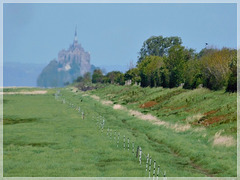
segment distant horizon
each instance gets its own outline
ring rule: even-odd
[[[33,62],[5,62],[3,65],[3,87],[37,87],[37,78],[40,74],[44,67],[45,68],[48,63],[41,63],[41,64]],[[100,67],[96,67],[104,71],[106,73],[113,71],[119,71],[124,73],[128,70],[128,66],[116,65],[101,65]]]

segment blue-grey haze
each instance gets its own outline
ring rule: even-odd
[[[86,51],[89,51],[91,55],[91,64],[100,67],[103,65],[110,66],[117,66],[126,67],[130,61],[136,62],[138,54],[144,40],[154,35],[171,36],[181,36],[184,46],[195,49],[198,53],[204,47],[206,42],[211,46],[219,48],[226,47],[237,48],[237,5],[229,3],[199,4],[106,4],[35,4],[30,4],[4,3],[3,10],[3,31],[4,35],[3,46],[3,58],[4,66],[7,66],[6,62],[11,62],[41,64],[46,64],[51,60],[57,57],[58,52],[64,48],[68,48],[69,44],[73,42],[75,25],[78,25],[78,39]],[[9,84],[15,78],[6,75],[5,71],[4,85]]]

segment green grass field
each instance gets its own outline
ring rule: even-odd
[[[237,153],[236,144],[229,146],[213,146],[213,139],[215,134],[223,129],[221,136],[230,136],[236,139],[236,122],[235,118],[236,106],[236,94],[226,94],[220,91],[216,92],[205,90],[188,91],[180,89],[170,89],[155,88],[151,89],[135,87],[110,86],[89,92],[74,92],[69,88],[61,89],[60,96],[57,101],[54,95],[58,89],[50,89],[47,94],[39,95],[4,95],[4,130],[4,177],[32,177],[74,177],[78,176],[85,177],[147,177],[145,155],[149,153],[152,158],[151,177],[153,172],[153,161],[156,160],[156,167],[160,165],[161,174],[158,175],[162,177],[165,170],[168,177],[192,177],[219,176],[232,177],[237,175]],[[220,108],[213,116],[222,116],[227,113],[228,117],[206,127],[202,125],[196,125],[185,131],[178,132],[173,129],[156,125],[133,116],[123,110],[114,110],[111,105],[105,105],[85,94],[99,95],[102,99],[107,99],[130,108],[155,115],[160,118],[171,123],[186,123],[182,120],[197,113],[204,113]],[[134,142],[134,152],[139,145],[142,149],[142,165],[139,164],[139,159],[132,152],[132,142]],[[157,105],[150,108],[140,108],[139,105],[152,100],[157,101]],[[100,115],[105,121],[103,132],[99,128]],[[119,148],[114,132],[120,133]],[[77,111],[79,106],[86,116],[83,121],[81,112]],[[123,148],[123,135],[126,135],[126,149]],[[112,137],[106,133],[108,128],[112,130]],[[130,151],[127,150],[127,137],[130,142]],[[203,131],[194,131],[200,127],[204,127]],[[189,114],[182,109],[190,108]],[[212,119],[213,113],[205,116]],[[179,109],[177,107],[185,106],[185,104],[189,105]],[[65,99],[65,104],[59,99]],[[67,103],[73,103],[73,108]]]

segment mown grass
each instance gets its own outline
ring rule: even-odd
[[[41,176],[68,176],[66,177],[79,176],[103,177],[112,176],[144,176],[144,172],[141,166],[139,166],[135,157],[128,151],[123,152],[123,148],[117,148],[113,141],[106,137],[106,133],[102,134],[97,130],[96,121],[94,121],[92,115],[95,114],[94,109],[85,111],[86,115],[84,120],[81,119],[81,115],[75,110],[66,104],[62,104],[54,99],[53,93],[44,95],[4,95],[4,99],[10,102],[4,105],[4,176]],[[81,104],[82,109],[88,108],[83,106],[88,103],[86,101],[84,105]],[[36,119],[36,121],[29,121],[29,119]]]
[[[85,115],[85,119],[81,120],[81,113],[67,104],[55,100],[54,94],[58,89],[51,89],[48,94],[42,95],[4,95],[4,116],[4,176],[66,176],[70,177],[77,176],[106,177],[137,177],[148,176],[145,170],[146,157],[143,155],[142,160],[142,166],[140,166],[137,158],[132,153],[131,144],[134,140],[135,146],[135,152],[137,146],[141,146],[144,154],[149,153],[161,168],[162,171],[166,170],[168,176],[178,177],[215,176],[236,176],[236,146],[232,147],[218,147],[212,146],[212,136],[218,129],[214,130],[214,126],[209,130],[204,131],[207,135],[205,136],[201,133],[196,133],[191,130],[183,132],[175,132],[174,130],[154,125],[147,121],[144,121],[130,115],[124,111],[116,111],[110,106],[106,106],[88,96],[84,96],[82,92],[73,93],[68,89],[61,89],[62,98],[74,104],[76,108],[80,106]],[[129,98],[126,103],[127,93],[125,87],[112,86],[107,89],[100,89],[90,92],[111,100],[117,103],[121,102],[130,108],[140,109],[139,104],[145,103],[144,98],[150,99],[159,97],[158,93],[166,94],[172,91],[159,88],[147,89],[140,89],[137,87],[130,87],[140,95],[133,94],[134,101]],[[118,149],[113,136],[111,140],[107,135],[106,129],[111,128],[114,136],[115,129],[120,135],[120,142]],[[96,124],[98,115],[105,117],[105,124],[103,134]],[[128,151],[123,149],[123,135],[130,139],[130,150]],[[176,123],[180,118],[172,120]],[[233,134],[230,130],[228,133]],[[175,91],[183,91],[179,89]],[[153,114],[157,112],[153,110]],[[103,91],[108,90],[108,93]],[[140,101],[138,105],[136,102]]]

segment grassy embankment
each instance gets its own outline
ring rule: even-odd
[[[74,108],[55,100],[54,95],[56,89],[49,90],[48,94],[40,95],[4,95],[4,176],[92,176],[96,177],[105,176],[149,176],[145,171],[146,159],[143,155],[143,165],[139,166],[138,159],[131,153],[131,142],[135,141],[135,152],[137,145],[141,146],[144,153],[149,153],[161,168],[167,171],[167,176],[236,176],[236,144],[228,147],[223,145],[213,146],[213,139],[216,133],[225,128],[220,136],[230,136],[235,138],[236,124],[234,120],[236,109],[236,94],[229,95],[222,92],[213,92],[205,90],[186,91],[178,89],[166,90],[159,88],[153,89],[134,87],[108,86],[109,87],[88,92],[124,105],[129,108],[151,113],[166,121],[173,123],[184,121],[186,117],[196,113],[203,113],[208,112],[205,117],[223,116],[222,114],[227,113],[229,118],[221,124],[215,123],[198,132],[193,131],[195,127],[204,125],[196,125],[185,131],[177,131],[173,128],[167,128],[163,126],[158,126],[130,115],[124,110],[113,110],[112,105],[106,106],[81,92],[74,93],[67,89],[62,89],[61,92],[66,101],[73,103],[76,107],[80,106],[85,114],[85,119],[81,120],[81,114]],[[106,134],[107,127],[120,134],[119,149],[114,138],[110,139]],[[96,125],[98,115],[104,116],[105,120],[104,132],[99,131]],[[159,100],[156,105],[149,108],[139,108],[140,104],[153,99]],[[130,139],[130,151],[123,150],[123,134]],[[198,99],[189,101],[184,99],[190,97]],[[209,112],[220,108],[215,114]],[[186,108],[178,108],[188,103]],[[200,106],[201,97],[205,100]],[[190,112],[185,111],[188,107]],[[161,109],[156,107],[162,105]],[[206,97],[202,97],[204,93]]]
[[[105,100],[111,100],[115,104],[119,104],[123,105],[129,109],[137,110],[144,114],[149,113],[157,117],[164,122],[168,123],[167,126],[159,126],[153,125],[149,128],[139,127],[145,135],[149,137],[154,142],[159,143],[159,146],[164,145],[171,149],[171,150],[176,156],[180,156],[186,158],[183,164],[187,165],[191,164],[206,174],[217,176],[236,176],[236,164],[237,150],[236,146],[237,132],[237,93],[226,93],[223,91],[212,91],[205,89],[186,90],[181,88],[168,89],[160,88],[142,88],[135,86],[108,86],[104,88],[91,91],[91,93],[100,97]],[[153,122],[153,124],[159,124],[154,122]]]

